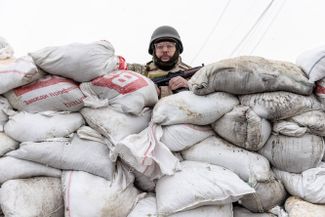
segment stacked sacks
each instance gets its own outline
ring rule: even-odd
[[[130,215],[131,216],[140,213],[140,210],[144,210],[141,214],[148,215],[177,216],[202,216],[202,212],[207,216],[219,215],[222,216],[232,216],[232,202],[238,201],[242,196],[255,192],[252,188],[237,175],[229,169],[206,162],[187,160],[180,158],[179,170],[173,175],[168,174],[157,179],[151,176],[147,176],[156,184],[154,191],[147,208],[137,208],[146,204],[140,201]],[[225,93],[215,93],[205,96],[197,96],[188,91],[184,91],[161,99],[154,107],[152,117],[152,126],[155,130],[157,134],[151,134],[151,145],[144,149],[141,155],[134,155],[133,165],[136,170],[142,166],[146,166],[144,173],[155,169],[155,165],[165,161],[168,154],[161,154],[162,149],[170,148],[176,155],[185,150],[215,134],[209,125],[229,111],[238,104],[238,100],[235,96]],[[118,155],[126,161],[131,157],[125,157],[125,153],[131,153],[125,151],[126,147],[134,153],[139,153],[139,146],[132,147],[130,143],[126,143],[125,140],[131,140],[133,136],[129,136],[117,145]]]
[[[36,64],[37,71],[44,70],[43,78],[21,82],[4,92],[0,99],[0,123],[4,129],[1,148],[0,167],[0,204],[5,215],[12,213],[40,216],[51,212],[56,216],[130,216],[158,215],[178,217],[217,216],[247,216],[251,212],[261,212],[255,216],[272,216],[271,212],[287,198],[284,186],[289,193],[317,203],[323,201],[317,197],[315,184],[322,181],[322,169],[317,167],[324,150],[320,139],[324,134],[324,126],[307,118],[311,115],[313,120],[321,120],[323,116],[321,104],[311,95],[313,84],[306,79],[301,70],[292,64],[253,57],[242,57],[224,61],[202,68],[190,81],[192,91],[186,91],[158,100],[153,83],[141,75],[125,70],[122,58],[115,56],[113,47],[106,41],[89,44],[74,44],[58,47],[47,48],[30,54]],[[281,148],[292,138],[288,136],[295,136],[291,144],[297,144],[305,153],[298,158],[309,160],[298,163],[292,156],[297,155],[289,145],[285,159],[278,150],[276,161],[273,155],[262,154],[270,149]],[[301,173],[292,178],[284,179],[293,171]],[[302,143],[309,143],[312,149],[304,149]],[[28,193],[38,185],[39,189],[33,190],[39,197]],[[55,90],[51,91],[48,84],[55,84]],[[269,164],[276,167],[274,176]],[[290,186],[291,182],[297,183],[298,187]],[[16,200],[20,202],[16,206],[11,202]],[[281,159],[288,160],[281,166]],[[28,202],[34,205],[27,209]],[[6,87],[0,80],[0,87]],[[21,193],[26,200],[20,200]],[[13,187],[22,191],[12,191]],[[243,211],[240,205],[248,209]],[[149,195],[142,194],[151,191]],[[70,94],[71,98],[64,98]]]
[[[147,127],[151,116],[151,107],[158,99],[153,83],[144,77],[125,70],[125,63],[124,59],[115,55],[113,47],[107,42],[102,41],[90,44],[76,44],[58,47],[47,48],[31,53],[29,57],[23,60],[2,62],[0,69],[6,77],[0,78],[0,90],[2,90],[0,98],[0,121],[1,131],[0,138],[1,142],[0,149],[0,203],[4,215],[25,216],[44,216],[50,213],[54,216],[61,216],[65,215],[74,216],[127,216],[134,204],[143,195],[133,186],[134,178],[131,169],[122,165],[118,158],[114,163],[112,151],[115,143],[130,134],[138,133]],[[108,75],[112,72],[117,80],[112,87],[113,96],[98,94],[100,98],[109,103],[99,108],[87,107],[84,100],[89,92],[82,92],[80,88],[80,81],[87,83],[100,80],[100,76]],[[90,190],[96,195],[96,199],[88,198]],[[92,208],[85,206],[90,202],[97,205]],[[137,108],[131,112],[121,108]],[[120,78],[125,78],[124,83]],[[130,74],[135,75],[131,79]],[[98,201],[107,201],[102,203]]]
[[[324,60],[325,46],[315,48],[311,49],[305,51],[298,56],[296,60],[296,64],[301,67],[308,77],[310,82],[315,82],[316,86],[315,90],[315,94],[324,106],[325,104],[325,58]]]
[[[249,151],[258,151],[257,155],[264,156],[275,168],[290,172],[300,173],[304,171],[318,166],[324,154],[324,145],[322,136],[324,123],[320,122],[324,114],[323,106],[312,93],[314,83],[308,80],[302,70],[294,64],[285,62],[267,60],[259,57],[253,57],[246,56],[221,61],[204,67],[193,76],[189,82],[190,88],[195,94],[202,95],[210,94],[216,91],[222,91],[238,95],[240,104],[211,125],[218,135],[234,145],[242,147]],[[286,198],[286,191],[290,181],[285,182],[277,171],[275,174],[270,173],[269,180],[261,180],[251,184],[257,192],[243,197],[240,201],[241,205],[254,212],[261,212],[269,210],[277,205],[281,205]],[[182,157],[223,164],[217,157],[221,152],[216,150],[220,142],[215,142],[208,151],[206,143],[200,151],[198,143],[184,152]],[[236,172],[236,166],[242,168],[244,160],[237,162],[237,153],[235,148],[233,157],[229,157],[228,168]],[[231,149],[228,143],[227,149]],[[291,189],[290,194],[294,193]]]

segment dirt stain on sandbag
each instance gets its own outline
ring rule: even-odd
[[[200,113],[195,112],[191,111],[189,107],[181,103],[180,103],[177,105],[179,109],[185,113],[188,118],[188,119],[192,120],[194,119],[198,119],[202,117],[202,114]]]

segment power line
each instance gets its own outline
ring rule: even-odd
[[[260,21],[269,9],[273,3],[274,1],[275,0],[271,0],[269,4],[267,6],[263,11],[261,14],[250,29],[249,30],[240,41],[231,53],[230,56],[232,57],[234,54],[239,48],[251,33],[255,28]]]
[[[283,0],[282,3],[277,11],[273,17],[271,21],[264,32],[263,33],[262,35],[252,50],[251,49],[250,56],[253,53],[260,44],[264,38],[266,34],[272,25],[273,23],[280,13],[283,7],[286,2],[286,0]]]
[[[231,0],[228,0],[227,4],[225,6],[222,11],[222,12],[218,18],[209,34],[207,36],[204,42],[197,53],[192,60],[191,63],[192,64],[196,59],[202,51],[206,45],[209,40],[216,29],[225,13],[228,8],[228,7],[230,4]]]

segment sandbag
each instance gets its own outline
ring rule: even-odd
[[[71,171],[63,172],[62,181],[64,195],[65,211],[65,216],[76,217],[88,217],[92,216],[111,217],[126,217],[131,210],[136,201],[144,196],[143,194],[139,194],[138,190],[132,185],[133,177],[129,172],[118,165],[117,172],[113,180],[109,181],[82,171]]]
[[[114,170],[114,164],[110,158],[110,153],[106,144],[103,144],[98,142],[82,139],[77,135],[76,133],[72,139],[59,138],[41,142],[24,142],[20,144],[20,148],[14,151],[8,152],[6,156],[10,156],[35,162],[55,168],[65,170],[78,170],[87,172],[104,178],[111,181]]]
[[[301,114],[293,116],[285,121],[288,122],[288,127],[283,124],[282,129],[280,133],[284,135],[286,135],[290,134],[290,130],[295,131],[297,131],[297,136],[301,136],[305,133],[309,133],[320,136],[324,137],[325,135],[325,115],[324,111],[308,111],[310,112],[305,112]],[[287,131],[287,134],[284,134],[282,131]],[[273,132],[274,130],[274,124],[273,126]]]
[[[234,217],[277,217],[277,216],[270,213],[253,213],[246,209],[241,207],[236,206],[232,209],[234,209]]]
[[[8,116],[7,111],[12,109],[12,108],[7,99],[1,96],[0,97],[0,132],[4,131],[3,130],[4,125],[8,120]]]
[[[274,172],[277,178],[282,181],[287,190],[291,195],[299,197],[304,200],[308,202],[314,203],[325,204],[325,168],[318,167],[316,168],[312,168],[304,171],[300,174],[296,174],[278,170],[274,168]]]
[[[135,115],[127,114],[116,111],[109,106],[102,108],[95,109],[89,108],[82,108],[81,112],[87,123],[87,124],[100,133],[104,136],[110,139],[110,142],[114,145],[119,141],[129,135],[139,133],[147,127],[149,123],[151,116],[151,109],[145,108],[139,115]]]
[[[198,96],[189,91],[182,91],[182,92],[165,97],[164,97],[158,101],[153,110],[152,120],[156,123],[163,125],[182,124],[189,123],[187,124],[205,125],[210,124],[217,120],[224,114],[230,111],[233,107],[239,103],[238,98],[230,94],[221,92],[214,93],[206,96]]]
[[[9,58],[13,57],[14,51],[10,44],[7,42],[5,38],[1,37],[0,38],[0,60],[8,59]]]
[[[0,157],[1,157],[6,153],[13,150],[17,149],[19,147],[19,143],[6,135],[5,133],[0,132]]]
[[[320,46],[320,47],[309,49],[305,51],[298,55],[296,59],[296,64],[303,69],[303,70],[308,77],[310,82],[314,82],[319,80],[325,77],[325,46]]]
[[[125,60],[114,55],[115,50],[110,42],[103,40],[95,42],[86,44],[84,43],[74,43],[61,46],[46,47],[37,51],[29,53],[29,54],[33,59],[36,65],[48,73],[61,76],[72,79],[79,82],[84,82],[89,81],[97,77],[108,74],[114,70],[119,69],[124,69],[125,65]]]
[[[260,117],[270,120],[276,120],[285,119],[308,111],[315,110],[322,110],[323,108],[319,101],[318,102],[314,95],[306,96],[299,95],[292,93],[280,91],[278,92],[269,92],[257,94],[244,95],[239,97],[241,104],[247,106],[251,107],[256,113]]]
[[[300,173],[308,169],[312,168],[317,167],[321,160],[324,154],[324,143],[323,138],[315,135],[310,134],[306,134],[301,137],[290,137],[279,135],[271,135],[269,139],[266,143],[263,148],[258,152],[268,159],[273,166],[280,170],[295,173]]]
[[[222,117],[212,124],[213,128],[218,135],[230,142],[236,145],[251,151],[256,151],[263,147],[265,143],[270,135],[272,130],[271,125],[266,119],[261,118],[251,109],[247,106],[235,106],[233,110],[227,113]]]
[[[325,205],[323,205],[313,204],[305,201],[297,197],[293,197],[293,196],[287,199],[285,203],[285,208],[287,212],[288,212],[290,217],[320,217],[324,216],[325,210]]]
[[[274,135],[278,135],[280,134],[285,136],[294,137],[300,137],[304,135],[308,132],[308,129],[309,128],[300,126],[298,123],[290,121],[280,120],[275,122],[274,121],[273,126],[272,132]]]
[[[267,159],[261,155],[257,153],[248,151],[231,144],[224,140],[220,138],[212,136],[208,138],[197,144],[182,152],[182,155],[185,160],[199,161],[213,164],[224,167],[232,171],[245,181],[251,183],[256,183],[256,181],[265,181],[269,180],[273,177],[271,171],[269,163]]]
[[[242,198],[240,199],[239,203],[243,206],[249,210],[253,212],[265,212],[276,206],[281,205],[282,205],[286,198],[287,198],[287,194],[284,185],[279,180],[275,179],[265,182],[258,182],[253,186],[256,192],[252,194],[246,195]]]
[[[286,91],[304,95],[310,95],[313,90],[313,82],[308,81],[302,70],[294,64],[289,62],[270,60],[255,56],[242,56],[234,58],[222,60],[205,66],[198,71],[189,81],[190,90],[199,95],[205,95],[213,92],[222,91],[238,95],[277,91]]]
[[[182,212],[178,212],[174,214],[167,216],[170,217],[214,217],[218,216],[227,217],[233,217],[232,205],[231,203],[225,205],[203,206],[187,211]],[[161,215],[158,215],[157,210],[156,199],[154,195],[149,195],[139,201],[131,212],[127,217],[145,217],[143,216],[157,217]]]
[[[176,124],[174,125],[170,125],[164,126],[162,127],[163,131],[163,134],[161,138],[161,142],[163,142],[170,150],[175,152],[184,150],[201,141],[211,136],[216,135],[210,126],[202,126],[190,124]]]
[[[148,177],[152,180],[157,179],[164,175],[173,175],[179,168],[179,161],[166,146],[160,140],[163,132],[161,126],[150,123],[148,127],[138,134],[134,134],[127,137],[117,143],[113,151],[118,154],[121,159],[126,162],[133,168],[144,175]]]
[[[64,214],[64,210],[63,199],[61,193],[61,183],[59,178],[43,177],[35,178],[17,180],[12,180],[5,182],[1,187],[0,196],[0,202],[3,212],[6,217],[28,217],[41,216],[62,217]]]
[[[128,217],[143,217],[147,216],[154,217],[158,217],[157,209],[156,200],[155,196],[150,194],[138,201],[134,208],[132,210],[127,216]]]
[[[83,98],[85,97],[79,88],[79,85],[73,81],[62,77],[54,76],[47,76],[29,84],[17,88],[4,94],[14,108],[20,111],[36,112],[47,111],[49,110],[54,111],[79,111],[83,106]]]
[[[186,161],[181,161],[181,171],[177,172],[171,176],[165,176],[158,180],[156,187],[156,196],[158,213],[162,215],[170,215],[174,213],[193,209],[205,205],[224,205],[236,201],[247,194],[254,193],[254,189],[244,182],[234,173],[229,170],[222,167],[202,162]]]
[[[42,77],[44,73],[37,69],[36,65],[35,65],[30,57],[26,56],[15,59],[14,59],[10,61],[0,61],[0,94],[2,94],[10,90],[15,88],[32,82]]]
[[[61,171],[47,166],[36,163],[30,161],[22,160],[7,156],[0,158],[0,184],[4,183],[6,181],[13,179],[20,179],[40,176],[61,177]]]
[[[125,113],[128,113],[137,115],[142,111],[144,107],[153,107],[156,103],[158,101],[158,97],[154,83],[151,80],[140,74],[129,70],[120,70],[111,73],[107,75],[102,76],[95,79],[90,82],[85,82],[80,85],[80,88],[85,95],[87,96],[84,100],[85,105],[90,107],[95,108],[103,107],[109,105],[113,108]]]
[[[28,141],[41,141],[49,138],[62,137],[67,136],[75,131],[83,125],[84,121],[80,113],[64,113],[54,112],[30,113],[22,111],[14,115],[9,117],[9,121],[5,124],[4,129],[5,133],[9,136],[16,140],[21,142]]]
[[[188,210],[189,211],[178,212],[169,216],[170,217],[203,217],[201,216],[208,217],[214,217],[218,216],[227,217],[233,217],[232,203],[228,203],[230,204],[221,205],[201,206],[194,209]]]

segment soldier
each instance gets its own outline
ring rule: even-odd
[[[183,51],[183,47],[181,39],[176,29],[170,26],[159,26],[153,33],[150,41],[148,50],[149,54],[153,56],[152,60],[145,65],[135,64],[128,64],[128,69],[140,73],[145,76],[151,79],[167,75],[169,71],[170,72],[177,72],[175,71],[190,69],[190,66],[182,62],[180,55]],[[168,86],[164,86],[157,88],[158,96],[163,97],[172,94],[172,91],[181,88],[188,88],[187,80],[180,76],[178,76],[171,79]]]

